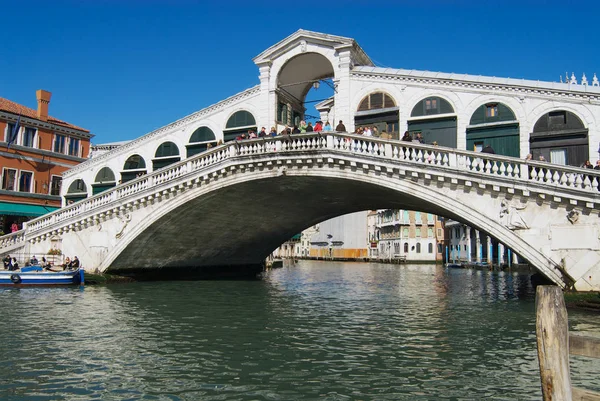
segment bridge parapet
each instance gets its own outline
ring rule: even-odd
[[[42,241],[52,236],[91,225],[162,197],[174,197],[188,188],[199,185],[234,169],[246,169],[251,171],[256,167],[267,166],[276,164],[280,166],[308,165],[313,162],[344,164],[364,169],[440,181],[455,184],[460,182],[467,186],[476,185],[491,192],[498,192],[502,186],[508,194],[519,191],[525,196],[536,193],[540,198],[596,210],[600,201],[598,186],[600,175],[596,171],[522,160],[514,158],[414,143],[368,137],[344,133],[294,135],[230,142],[143,176],[39,218],[32,220],[24,225],[24,230],[0,238],[0,252],[6,252],[30,242]]]

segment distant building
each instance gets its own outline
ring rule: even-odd
[[[362,211],[333,218],[319,224],[318,229],[311,237],[310,242],[310,246],[309,257],[323,259],[334,259],[345,260],[364,259],[368,258],[367,211]]]
[[[37,90],[37,111],[4,98],[0,97],[0,161],[1,169],[0,210],[0,229],[5,233],[10,232],[14,222],[20,230],[23,222],[55,210],[61,206],[61,197],[62,173],[87,159],[89,153],[90,139],[94,136],[87,130],[48,115],[48,111],[51,93],[43,90]]]
[[[371,252],[372,257],[383,260],[429,261],[434,262],[443,260],[443,246],[444,236],[443,221],[433,214],[397,209],[384,209],[370,215],[374,221],[369,235]]]

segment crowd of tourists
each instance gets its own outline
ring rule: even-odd
[[[29,260],[25,261],[24,266],[39,266],[45,270],[52,271],[58,271],[62,270],[75,269],[80,267],[80,261],[76,255],[72,260],[68,257],[60,264],[54,267],[51,262],[44,257],[42,257],[39,261],[34,254]],[[19,269],[20,265],[16,257],[12,257],[8,254],[2,259],[4,270],[15,271]]]

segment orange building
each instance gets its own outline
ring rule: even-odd
[[[0,159],[1,177],[0,200],[0,230],[6,233],[11,233],[14,222],[21,229],[23,222],[55,210],[61,206],[60,190],[63,172],[87,159],[90,149],[90,141],[93,135],[87,130],[47,115],[52,93],[40,89],[36,93],[37,101],[37,110],[32,109],[0,97]]]

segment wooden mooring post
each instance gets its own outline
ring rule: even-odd
[[[562,289],[556,286],[538,286],[536,292],[536,330],[538,355],[543,401],[600,401],[600,394],[582,389],[572,388],[570,375],[569,354],[598,358],[600,357],[600,338],[596,338],[573,335],[569,336],[568,327],[568,318]]]

